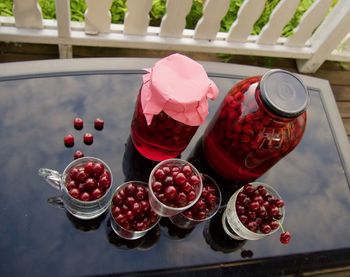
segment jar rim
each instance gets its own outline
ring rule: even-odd
[[[296,75],[285,70],[275,69],[267,72],[263,75],[259,84],[260,92],[262,100],[268,108],[278,115],[289,118],[295,118],[305,112],[309,103],[309,91],[300,78]]]

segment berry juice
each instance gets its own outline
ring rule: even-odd
[[[131,125],[131,139],[136,149],[145,157],[151,160],[159,161],[179,156],[182,151],[186,148],[199,126],[190,126],[180,122],[170,117],[163,111],[153,117],[151,125],[147,125],[147,123],[143,111],[140,99],[140,94],[138,95],[132,122]]]
[[[303,135],[306,124],[306,106],[308,102],[308,95],[305,87],[301,84],[299,79],[288,82],[287,78],[294,78],[287,72],[279,71],[280,76],[269,76],[262,85],[262,76],[257,76],[249,78],[238,83],[229,91],[216,114],[205,132],[203,139],[203,146],[206,159],[212,168],[225,178],[236,181],[249,181],[257,179],[297,146]],[[282,79],[281,85],[277,82]]]

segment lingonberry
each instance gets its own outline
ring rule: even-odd
[[[287,231],[283,232],[282,232],[280,236],[280,242],[284,244],[288,244],[290,242],[291,238],[291,234]]]
[[[73,189],[69,190],[69,194],[74,198],[78,199],[80,194],[78,189],[76,188],[71,188]]]
[[[100,118],[96,118],[94,121],[94,127],[95,129],[100,131],[101,130],[104,128],[104,120]]]
[[[103,194],[103,192],[98,188],[97,187],[94,191],[93,189],[92,196],[94,200],[97,199],[101,198]]]
[[[86,145],[91,145],[93,142],[93,138],[94,138],[92,134],[90,133],[85,133],[83,137],[83,140]]]
[[[74,136],[71,134],[69,134],[65,136],[64,139],[64,145],[69,148],[73,147],[74,145]]]
[[[82,119],[78,117],[77,117],[75,118],[74,118],[73,122],[74,128],[77,130],[79,130],[83,129],[83,123],[84,125],[83,119]]]
[[[76,150],[74,154],[74,159],[76,159],[84,157],[84,153],[80,150]]]

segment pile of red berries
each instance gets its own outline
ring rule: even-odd
[[[198,220],[203,220],[207,218],[213,214],[218,208],[220,200],[220,193],[216,185],[214,184],[212,179],[202,174],[201,176],[202,178],[203,187],[201,195],[198,201],[191,207],[183,212],[183,215],[191,219]]]
[[[66,186],[69,194],[74,198],[83,201],[91,201],[96,200],[102,197],[107,191],[111,185],[111,175],[107,168],[100,162],[95,162],[90,161],[76,166],[70,169],[67,175],[66,180]]]
[[[130,182],[118,189],[112,199],[111,213],[115,221],[126,230],[137,231],[143,231],[148,229],[154,225],[159,220],[159,216],[151,209],[148,198],[148,188],[144,185],[140,183],[134,182]]]
[[[201,184],[201,178],[193,169],[191,165],[185,164],[186,165],[177,164],[175,165],[171,163],[167,164],[167,163],[162,165],[154,171],[152,178],[152,182],[151,187],[154,194],[157,199],[161,202],[167,206],[174,207],[183,207],[188,205],[196,199],[198,195],[198,189]]]
[[[69,148],[73,147],[75,143],[75,139],[73,135],[69,134],[64,137],[64,145],[68,148]],[[82,130],[84,126],[84,122],[82,118],[76,117],[73,121],[74,128],[77,130]],[[85,132],[83,136],[83,140],[84,144],[89,145],[93,143],[94,138],[92,134],[88,132]],[[94,121],[94,128],[99,131],[101,131],[104,127],[104,120],[100,118],[96,118]],[[74,154],[74,159],[78,159],[79,158],[84,157],[84,153],[80,150],[76,150]]]
[[[246,184],[238,194],[235,205],[237,215],[242,224],[251,231],[256,233],[260,232],[264,234],[268,234],[280,227],[280,221],[283,217],[282,208],[284,205],[284,201],[270,194],[266,188],[262,185],[255,186],[251,184]],[[283,232],[279,240],[283,243],[288,243],[291,237],[289,232]]]

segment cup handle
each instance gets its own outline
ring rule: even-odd
[[[40,168],[38,171],[39,176],[43,177],[51,186],[58,190],[61,190],[61,183],[62,175],[57,171],[51,169],[45,168]]]

